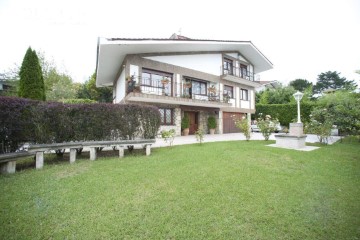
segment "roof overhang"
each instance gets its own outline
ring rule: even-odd
[[[111,86],[117,77],[122,64],[127,54],[160,54],[176,52],[178,53],[185,52],[238,52],[253,64],[255,69],[254,73],[259,73],[273,68],[272,63],[249,41],[229,41],[207,40],[185,40],[163,39],[117,39],[99,38],[98,42],[97,53],[96,73],[97,77],[96,84],[98,87],[105,86]]]

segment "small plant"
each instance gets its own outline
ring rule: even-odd
[[[216,129],[217,126],[216,119],[214,116],[210,116],[209,115],[207,124],[209,129]]]
[[[213,85],[212,85],[208,88],[208,92],[211,93],[216,93],[216,87]]]
[[[274,132],[275,132],[277,124],[279,123],[277,119],[271,119],[271,117],[270,115],[266,115],[265,118],[258,118],[258,122],[257,124],[262,134],[266,141],[269,140],[270,135]],[[261,114],[260,115],[261,117]]]
[[[250,127],[249,122],[245,116],[243,116],[242,119],[236,119],[234,120],[235,122],[236,127],[240,129],[240,130],[245,136],[247,141],[249,141],[251,136],[250,137],[251,132],[251,128]]]
[[[173,129],[171,129],[167,131],[165,130],[161,131],[161,136],[167,144],[168,142],[170,147],[171,146],[172,146],[175,136],[175,130]]]
[[[197,140],[201,145],[204,140],[204,132],[202,128],[199,128],[195,133],[196,140]]]

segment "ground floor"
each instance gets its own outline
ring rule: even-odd
[[[176,107],[159,105],[159,109],[161,117],[161,124],[160,131],[174,129],[176,133],[176,137],[182,135],[181,123],[184,116],[187,115],[190,121],[189,130],[189,135],[194,135],[198,129],[203,129],[206,134],[209,133],[208,124],[208,118],[211,116],[215,117],[217,123],[217,127],[215,131],[216,134],[231,133],[237,133],[241,131],[235,126],[235,119],[248,118],[250,122],[250,114],[245,113],[231,112],[225,112],[220,109],[216,108],[209,108],[190,106],[174,106]]]

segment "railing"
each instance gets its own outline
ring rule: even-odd
[[[220,70],[222,75],[229,75],[239,77],[250,81],[254,81],[254,74],[246,69],[245,68],[229,67],[226,68],[222,66],[221,65]]]
[[[226,95],[221,93],[219,89],[218,83],[206,83],[205,87],[196,87],[190,82],[175,83],[171,80],[165,81],[158,80],[154,80],[138,77],[133,77],[131,81],[127,81],[127,93],[134,92],[163,96],[175,97],[187,99],[192,99],[205,101],[209,101],[222,102],[229,103],[231,98]]]

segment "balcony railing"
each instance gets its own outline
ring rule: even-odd
[[[146,79],[146,78],[133,77],[131,81],[127,81],[127,93],[133,92],[162,96],[175,97],[179,98],[200,100],[205,101],[209,101],[229,103],[231,98],[226,94],[221,93],[217,84],[210,83],[210,82],[206,84],[206,88],[196,87],[190,82],[175,83],[170,80],[166,81]]]
[[[244,68],[230,67],[226,67],[226,68],[222,66],[220,69],[222,75],[229,75],[242,78],[250,81],[254,81],[254,74],[251,72]]]

